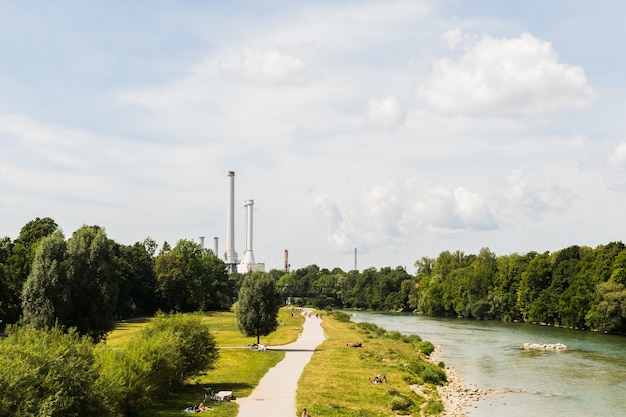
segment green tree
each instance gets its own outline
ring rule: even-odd
[[[278,325],[277,317],[281,301],[280,295],[277,291],[276,283],[270,276],[263,272],[257,271],[247,276],[244,280],[240,289],[236,311],[236,315],[239,329],[244,335],[249,337],[256,336],[258,345],[261,336],[265,336],[277,329]]]
[[[24,318],[26,322],[39,328],[48,327],[56,323],[66,328],[75,327],[79,333],[88,335],[97,340],[103,338],[114,326],[118,287],[115,278],[115,267],[112,250],[113,242],[107,239],[104,229],[96,226],[83,226],[75,232],[65,245],[61,232],[56,233],[39,245],[33,264],[33,270],[24,286],[23,297]]]
[[[60,323],[70,327],[76,327],[81,334],[88,334],[96,340],[103,338],[115,326],[115,311],[117,303],[118,288],[115,273],[115,265],[113,251],[114,242],[108,239],[103,228],[96,226],[82,226],[68,239],[67,248],[68,299],[67,308],[64,315],[60,317]]]
[[[546,316],[544,312],[545,308],[544,300],[540,298],[542,291],[549,287],[551,283],[551,265],[549,252],[537,255],[531,260],[526,269],[522,274],[522,278],[518,290],[518,306],[523,318],[527,321],[541,321],[545,320]]]
[[[18,321],[22,313],[22,301],[21,297],[23,286],[30,272],[34,257],[40,240],[58,229],[57,225],[50,217],[34,219],[23,226],[17,239],[12,243],[9,238],[4,238],[0,252],[0,265],[0,285],[0,319],[5,323],[14,323]]]
[[[147,239],[143,242],[138,242],[131,246],[114,244],[115,271],[119,289],[116,317],[135,317],[145,315],[152,315],[157,310],[156,299],[156,278],[153,255]]]
[[[626,331],[626,287],[622,284],[610,280],[598,285],[598,294],[599,302],[591,309],[587,315],[587,321],[590,327],[597,330],[612,333],[622,332]]]
[[[67,280],[66,261],[66,244],[62,231],[58,230],[52,235],[47,237],[42,240],[36,253],[31,272],[23,288],[22,296],[23,304],[23,315],[24,321],[38,329],[53,327],[58,319],[60,324],[64,324],[65,317],[62,312],[70,301],[68,292],[69,284]]]
[[[189,240],[181,239],[174,248],[158,256],[155,265],[157,284],[157,291],[161,301],[161,306],[165,311],[184,312],[196,311],[223,310],[230,308],[235,295],[232,284],[226,271],[226,265],[208,249],[204,249],[197,243]]]

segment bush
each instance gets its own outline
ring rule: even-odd
[[[423,341],[418,344],[418,348],[421,353],[427,356],[431,356],[429,355],[434,351],[435,347],[431,342],[427,341]]]
[[[360,322],[356,324],[359,328],[369,333],[373,333],[377,336],[381,336],[386,334],[387,332],[386,330],[380,327],[373,323],[367,322]]]
[[[123,349],[113,350],[103,346],[98,352],[98,369],[100,376],[97,384],[101,390],[110,393],[108,406],[125,415],[133,415],[151,401],[180,387],[188,377],[212,368],[217,358],[217,352],[214,339],[207,326],[203,324],[198,316],[188,314],[184,315],[159,316],[142,331],[128,341]]]
[[[437,385],[442,385],[447,382],[447,377],[445,371],[439,367],[431,363],[427,362],[425,367],[421,375],[425,382],[430,383]]]
[[[181,366],[178,372],[179,383],[183,383],[186,378],[214,368],[214,365],[218,358],[218,351],[216,347],[216,342],[207,325],[203,324],[199,315],[191,314],[177,314],[169,316],[160,315],[144,330],[144,337],[151,337],[152,333],[161,334],[172,332],[176,340],[176,345],[181,357]]]
[[[431,383],[437,385],[441,385],[448,381],[447,379],[445,371],[433,363],[420,359],[416,359],[408,363],[403,365],[403,368],[414,376],[413,378],[405,377],[405,380],[421,380],[420,385],[423,383]]]
[[[347,323],[351,321],[350,316],[346,313],[339,311],[337,311],[332,313],[334,317],[338,322],[342,322]]]
[[[408,411],[414,405],[413,401],[409,398],[405,396],[401,395],[397,395],[392,398],[391,406],[391,410],[394,411]]]
[[[434,415],[436,416],[440,414],[444,411],[444,407],[442,403],[438,401],[429,400],[423,409],[424,415]]]
[[[110,415],[102,400],[102,396],[95,388],[96,374],[93,367],[94,361],[94,346],[88,338],[82,337],[73,329],[66,332],[60,327],[39,330],[29,327],[16,327],[9,330],[8,337],[0,342],[0,416],[105,416]]]

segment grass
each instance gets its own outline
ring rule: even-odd
[[[256,343],[256,338],[242,336],[237,326],[235,312],[211,312],[202,314],[202,320],[209,325],[220,350],[220,356],[213,369],[192,379],[178,392],[172,394],[144,410],[146,415],[161,417],[181,417],[187,414],[180,411],[189,406],[196,404],[203,400],[203,387],[210,386],[214,391],[231,390],[237,398],[248,396],[268,370],[284,358],[285,352],[271,351],[260,352],[241,348],[251,343]],[[292,309],[284,308],[279,311],[278,319],[280,324],[276,331],[265,337],[261,337],[261,344],[280,345],[295,341],[302,330],[303,317],[299,314],[292,315]],[[107,337],[107,345],[114,347],[121,346],[148,323],[150,319],[142,319],[119,323],[115,330]],[[215,409],[209,414],[214,417],[235,417],[239,411],[236,402],[224,402],[216,405],[207,404]]]
[[[419,352],[427,352],[428,342],[423,342],[417,337],[407,337],[395,332],[389,332],[370,324],[358,324],[337,320],[333,314],[324,314],[323,326],[327,339],[317,350],[301,376],[296,401],[300,410],[305,406],[314,417],[372,417],[406,415],[415,416],[437,415],[442,409],[435,386],[424,381],[438,375],[436,365],[426,361]],[[167,397],[147,409],[145,415],[161,417],[180,417],[184,415],[181,410],[190,405],[197,404],[203,399],[203,386],[210,386],[216,391],[231,390],[236,397],[248,397],[266,372],[284,358],[285,352],[271,351],[261,352],[238,348],[256,342],[255,338],[244,337],[238,330],[234,312],[215,312],[203,314],[203,319],[211,328],[220,349],[220,356],[213,370],[189,380],[182,390]],[[279,313],[280,326],[275,332],[261,339],[261,343],[271,345],[282,345],[296,340],[302,328],[303,318],[298,314],[292,315],[292,309],[282,308]],[[107,342],[116,347],[126,341],[146,323],[124,323],[107,338]],[[236,417],[238,410],[237,402],[226,402],[212,406],[211,417]],[[370,384],[367,378],[373,378],[379,374],[385,374],[388,384]],[[364,345],[359,348],[346,347],[347,343],[361,341]],[[409,388],[409,384],[420,384],[420,395]]]
[[[403,415],[421,416],[428,415],[428,410],[438,410],[440,404],[435,386],[424,382],[423,376],[433,371],[434,365],[419,356],[419,352],[424,343],[417,337],[405,337],[396,332],[388,332],[375,326],[360,326],[354,323],[339,322],[331,316],[322,321],[327,339],[318,349],[305,369],[299,382],[297,396],[297,404],[300,410],[305,406],[312,416],[339,417],[373,417]],[[367,380],[380,374],[386,375],[388,384],[372,384]],[[410,389],[409,384],[419,384],[422,392],[421,396]],[[347,343],[362,341],[362,348],[347,347]],[[412,370],[416,367],[424,367],[417,373]]]

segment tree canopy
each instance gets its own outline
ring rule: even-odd
[[[281,299],[280,295],[277,291],[276,284],[273,278],[265,272],[256,271],[248,275],[244,280],[240,289],[236,311],[236,315],[239,328],[245,336],[256,336],[258,345],[261,336],[265,336],[277,329],[278,323],[277,317],[281,303]]]

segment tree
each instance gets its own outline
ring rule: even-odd
[[[145,241],[142,243],[138,242],[131,246],[114,245],[116,266],[116,278],[118,282],[119,291],[116,312],[116,317],[134,317],[153,314],[157,310],[156,303],[156,278],[153,255],[154,251]]]
[[[224,262],[214,255],[211,250],[202,248],[198,243],[188,240],[180,239],[174,248],[158,256],[155,265],[158,295],[161,299],[162,307],[165,311],[187,312],[194,311],[224,310],[230,308],[235,293],[230,290],[231,286]]]
[[[79,333],[88,335],[97,341],[114,327],[118,288],[115,279],[115,266],[112,250],[113,242],[108,239],[103,229],[97,226],[83,226],[75,232],[66,245],[60,232],[46,239],[38,246],[32,271],[28,278],[23,291],[24,320],[38,328],[49,327],[56,323],[66,328],[75,327]]]
[[[23,315],[24,321],[38,329],[51,328],[59,318],[60,310],[67,307],[68,297],[67,292],[68,288],[66,268],[66,244],[63,234],[58,230],[52,235],[47,237],[42,240],[36,253],[31,272],[27,279],[22,292],[23,308]]]
[[[41,239],[51,234],[59,228],[52,218],[47,217],[42,219],[38,218],[29,222],[21,228],[19,237],[12,243],[8,237],[3,238],[0,244],[0,319],[5,323],[14,323],[18,321],[22,313],[22,289],[27,278],[30,273],[36,251]]]
[[[281,302],[281,298],[277,290],[276,284],[272,277],[264,272],[256,271],[246,277],[239,292],[238,303],[236,311],[236,315],[239,329],[244,335],[249,337],[256,336],[258,345],[261,336],[265,336],[277,329],[278,325],[277,317]]]

